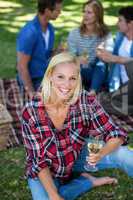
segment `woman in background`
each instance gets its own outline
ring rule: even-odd
[[[68,40],[68,48],[71,53],[75,55],[80,56],[81,68],[81,74],[83,82],[85,89],[89,90],[90,96],[91,94],[95,95],[100,89],[103,83],[105,83],[106,76],[107,72],[107,65],[96,57],[96,50],[99,46],[99,48],[104,48],[111,52],[112,52],[113,48],[113,40],[112,36],[109,32],[108,28],[104,23],[103,19],[104,15],[104,12],[103,7],[100,1],[96,0],[89,0],[84,4],[83,9],[83,19],[81,24],[80,27],[73,30],[69,33]],[[84,57],[85,53],[87,58],[86,60]]]

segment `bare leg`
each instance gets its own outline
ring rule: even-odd
[[[89,179],[92,183],[94,187],[100,186],[108,184],[117,184],[118,182],[119,181],[115,178],[107,177],[103,177],[97,178],[87,173],[82,173],[81,175]]]

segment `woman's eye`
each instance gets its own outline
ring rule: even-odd
[[[63,76],[61,75],[58,76],[59,79],[63,79]]]
[[[62,75],[58,75],[60,76],[57,76],[57,78],[62,80],[64,77]]]
[[[76,80],[76,77],[72,77],[71,80]]]

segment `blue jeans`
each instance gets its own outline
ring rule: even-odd
[[[81,75],[83,82],[83,84],[86,90],[88,90],[92,89],[96,91],[96,93],[97,91],[98,93],[101,88],[102,84],[105,83],[106,79],[107,72],[107,68],[105,64],[100,61],[96,64],[91,66],[89,64],[89,66],[85,68],[81,66]]]
[[[82,176],[79,177],[74,179],[68,183],[63,185],[64,184],[61,184],[59,180],[55,179],[54,178],[54,182],[60,195],[61,196],[65,199],[63,200],[73,200],[75,199],[82,194],[86,192],[90,189],[92,188],[92,184],[90,180]],[[38,178],[33,179],[29,178],[28,180],[28,184],[31,191],[33,200],[50,200],[48,195],[45,189]]]
[[[61,196],[65,199],[63,200],[73,200],[75,199],[82,194],[86,192],[90,189],[92,188],[92,182],[88,179],[82,176],[79,177],[74,179],[70,181],[66,184],[61,184],[61,183],[58,179],[54,179],[54,182],[60,195]],[[33,200],[50,200],[48,195],[45,189],[42,184],[38,178],[33,179],[31,178],[28,179],[28,184],[31,191]]]
[[[114,92],[118,90],[121,85],[121,81],[120,68],[121,67],[120,64],[116,64],[112,66],[109,74],[108,80],[109,92]]]

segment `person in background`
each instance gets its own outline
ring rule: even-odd
[[[107,184],[117,183],[117,178],[103,177],[96,178],[85,171],[84,166],[88,152],[85,151],[86,147],[86,137],[95,136],[103,136],[105,144],[98,153],[89,155],[90,161],[94,166],[97,162],[98,169],[115,168],[119,168],[125,171],[129,176],[133,177],[133,152],[128,149],[127,146],[120,146],[127,144],[127,133],[115,125],[108,115],[97,101],[95,96],[90,96],[88,92],[82,89],[79,60],[66,51],[53,57],[50,62],[44,76],[41,86],[40,93],[36,94],[31,101],[26,104],[22,113],[22,134],[27,157],[26,162],[26,174],[28,179],[28,183],[34,200],[73,200],[89,190],[93,187],[99,186]],[[78,172],[80,174],[75,178],[72,176],[74,172]]]
[[[55,20],[59,15],[61,11],[62,5],[62,1],[64,0],[38,0],[37,14],[33,20],[29,22],[23,27],[18,35],[17,40],[17,60],[18,78],[18,82],[20,86],[21,91],[25,90],[30,98],[32,98],[34,92],[37,91],[38,87],[39,87],[43,77],[53,50],[54,42],[54,28],[51,23],[48,22],[51,20]]]
[[[71,53],[75,55],[80,56],[81,66],[81,72],[83,83],[86,89],[89,90],[91,96],[91,94],[95,95],[100,90],[103,83],[105,83],[107,71],[107,65],[96,57],[96,50],[99,46],[99,48],[104,48],[111,52],[112,52],[113,48],[113,39],[111,33],[109,33],[108,27],[105,25],[103,17],[104,17],[104,12],[103,7],[100,1],[96,0],[88,0],[83,6],[83,19],[81,24],[79,28],[74,29],[69,33],[68,38],[68,48]]]
[[[128,6],[126,7],[122,7],[119,11],[119,16],[117,25],[119,30],[119,31],[116,36],[114,49],[112,54],[109,52],[103,49],[97,51],[97,56],[104,61],[109,63],[113,63],[109,75],[109,91],[112,92],[118,90],[121,85],[127,83],[129,79],[127,74],[126,69],[124,65],[125,64],[131,61],[133,61],[133,6]]]

